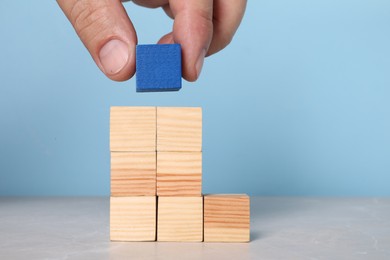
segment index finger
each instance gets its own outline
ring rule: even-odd
[[[213,0],[170,0],[169,4],[174,20],[172,36],[174,42],[181,44],[182,48],[183,62],[183,77],[189,81],[195,81],[198,77],[202,69],[204,58],[209,48],[213,34]]]

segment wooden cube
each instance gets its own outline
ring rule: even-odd
[[[202,152],[157,152],[157,196],[201,196],[202,188]]]
[[[202,151],[202,112],[201,108],[184,108],[162,107],[157,107],[157,152],[164,151],[176,152],[189,151],[198,152]]]
[[[250,203],[249,196],[245,195],[229,195],[222,194],[218,195],[204,195],[204,242],[249,242],[250,238]]]
[[[148,196],[140,196],[136,197],[110,197],[110,239],[113,241],[155,241],[156,237],[156,197],[154,196],[146,197]]]
[[[156,196],[156,152],[111,152],[111,196]]]
[[[156,151],[156,107],[111,107],[110,124],[110,150],[113,152],[122,152],[145,151]]]
[[[201,242],[203,239],[203,197],[158,197],[158,210],[157,241],[171,241],[182,242],[186,241],[191,242]]]

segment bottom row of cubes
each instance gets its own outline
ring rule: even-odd
[[[250,220],[250,208],[249,196],[245,195],[230,195],[223,194],[219,195],[206,195],[203,197],[157,197],[153,196],[125,197],[111,197],[110,202],[110,240],[115,241],[174,241],[179,242],[183,241],[194,242],[248,242],[250,238],[249,232]]]

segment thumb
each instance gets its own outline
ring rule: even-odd
[[[122,4],[119,0],[56,0],[73,26],[81,40],[87,48],[98,67],[112,80],[121,81],[131,78],[135,72],[135,48],[137,41],[136,33],[132,24]]]

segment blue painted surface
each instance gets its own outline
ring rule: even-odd
[[[136,86],[137,92],[147,92],[170,91],[177,91],[181,89],[182,85],[181,76],[182,78],[181,61],[181,46],[178,44],[148,44],[144,45],[136,45]]]
[[[109,106],[202,106],[203,113],[203,192],[246,193],[253,195],[390,196],[390,32],[390,1],[380,0],[365,1],[347,0],[299,0],[295,1],[275,0],[270,1],[248,1],[247,13],[232,43],[223,51],[206,59],[200,79],[194,83],[183,81],[183,87],[179,92],[139,94],[135,92],[135,78],[121,84],[107,79],[96,66],[71,26],[54,1],[0,1],[0,195],[109,195]],[[171,29],[172,21],[160,10],[145,9],[126,2],[126,9],[138,31],[139,43],[154,43]]]

